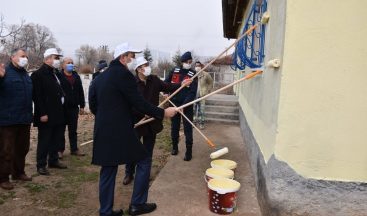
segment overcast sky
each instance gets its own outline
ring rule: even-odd
[[[144,48],[148,45],[152,49],[173,53],[180,47],[181,52],[192,49],[199,56],[216,56],[231,43],[223,37],[222,16],[221,0],[129,0],[65,0],[61,1],[39,0],[28,1],[24,0],[0,0],[0,12],[5,18],[7,24],[18,24],[22,18],[29,22],[45,25],[53,32],[59,46],[64,51],[64,55],[74,56],[75,50],[83,44],[87,44],[97,47],[104,44],[109,45],[111,50],[119,43],[126,41],[139,48]]]

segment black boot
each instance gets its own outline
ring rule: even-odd
[[[192,158],[192,145],[186,145],[186,151],[184,159],[184,161],[190,161]]]
[[[178,145],[176,144],[172,144],[172,148],[171,155],[177,155],[178,153]]]

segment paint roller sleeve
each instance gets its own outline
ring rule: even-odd
[[[210,154],[210,158],[213,159],[215,159],[223,155],[228,153],[229,151],[230,150],[226,147],[224,148],[223,148]]]

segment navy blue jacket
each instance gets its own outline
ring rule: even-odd
[[[182,89],[170,100],[177,106],[179,106],[187,103],[192,101],[196,98],[197,90],[197,78],[195,78],[193,82],[189,86]],[[191,70],[186,69],[180,68],[176,68],[170,72],[169,76],[165,79],[165,82],[178,84],[182,82],[185,79],[193,77],[195,74],[195,72]]]
[[[15,67],[11,62],[5,69],[6,73],[4,77],[0,79],[0,126],[6,126],[20,124],[30,124],[32,121],[32,83],[31,79],[24,68],[19,68]]]
[[[92,113],[95,114],[94,137],[92,163],[96,165],[107,166],[114,166],[127,163],[137,162],[147,157],[148,153],[142,143],[140,142],[134,129],[134,119],[133,108],[140,112],[159,119],[163,119],[164,115],[164,110],[153,105],[146,101],[138,90],[136,80],[133,74],[122,64],[117,60],[113,60],[108,69],[93,80],[89,89],[89,107]]]

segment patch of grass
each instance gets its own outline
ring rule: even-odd
[[[6,191],[8,192],[0,193],[0,205],[4,204],[6,201],[7,200],[10,198],[14,198],[15,196],[15,192],[13,191]]]
[[[70,163],[70,167],[72,168],[76,168],[80,167],[89,166],[91,165],[91,156],[85,155],[87,156],[82,157],[78,157],[72,156],[69,158]]]
[[[170,121],[166,120],[162,123],[164,124],[164,128],[163,131],[158,134],[156,140],[156,147],[165,151],[166,152],[170,152],[171,148],[171,144],[170,129]]]
[[[68,184],[73,185],[78,185],[85,182],[97,181],[99,177],[99,176],[98,172],[85,172],[79,171],[81,172],[73,172],[68,174],[70,175],[65,175],[65,179],[63,181]]]
[[[51,190],[46,193],[41,194],[44,198],[49,206],[53,206],[64,209],[73,207],[78,197],[79,190],[81,185],[86,182],[97,181],[99,176],[99,172],[87,172],[80,168],[70,169],[64,170],[61,174],[63,178],[57,182],[53,184],[55,186]],[[50,194],[56,194],[51,196]]]
[[[77,193],[74,191],[62,191],[58,194],[57,198],[57,202],[56,206],[58,206],[60,208],[68,208],[72,207],[75,203],[75,201],[77,197]]]
[[[61,181],[58,182],[53,186],[57,189],[59,189],[63,187],[63,185]]]
[[[47,188],[47,186],[46,185],[42,185],[37,183],[29,183],[25,185],[25,186],[31,194],[39,193],[46,190]]]

